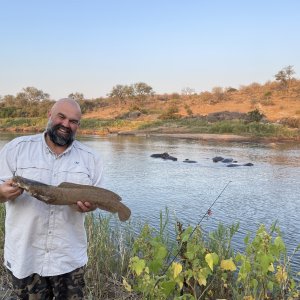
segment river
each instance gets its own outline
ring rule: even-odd
[[[265,144],[243,143],[206,142],[195,140],[174,139],[159,137],[143,137],[121,136],[100,137],[96,136],[80,136],[80,140],[98,151],[102,156],[105,166],[106,187],[116,192],[122,196],[124,203],[132,209],[132,219],[146,221],[155,227],[159,227],[159,213],[168,207],[172,225],[174,220],[179,220],[184,226],[197,224],[214,201],[218,199],[212,207],[212,215],[201,222],[201,226],[207,231],[215,229],[219,222],[230,225],[239,222],[240,228],[233,241],[234,247],[242,248],[243,239],[248,232],[255,232],[261,223],[269,226],[277,220],[290,255],[300,242],[300,145],[295,143],[273,143]],[[215,163],[211,159],[216,156],[236,159],[241,164],[250,162],[255,165],[251,167],[242,166],[230,168],[221,162]],[[150,157],[154,153],[167,152],[171,155],[177,157],[177,161],[164,160]],[[0,138],[0,148],[15,136],[1,133]],[[293,259],[293,265],[300,269],[300,256],[299,251]],[[196,160],[195,164],[183,163],[185,159]],[[219,198],[221,192],[228,183],[227,187]]]

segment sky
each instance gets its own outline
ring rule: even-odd
[[[300,0],[294,0],[133,0],[53,0],[49,1],[17,0],[0,0],[0,95],[15,95],[26,87],[32,86],[49,93],[51,98],[56,100],[77,92],[88,98],[106,97],[113,87],[119,84],[128,85],[139,82],[144,82],[152,87],[157,94],[180,92],[185,88],[192,88],[195,92],[210,91],[215,87],[232,87],[236,88],[256,82],[261,84],[274,79],[274,75],[280,70],[289,65],[293,65],[296,79],[300,73]]]

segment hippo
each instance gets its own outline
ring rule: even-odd
[[[233,161],[233,159],[231,158],[226,158],[221,161],[223,163],[232,163]]]
[[[235,163],[230,163],[232,164],[228,164],[227,167],[237,167],[242,165]]]
[[[225,158],[218,156],[214,157],[213,160],[212,158],[213,162],[215,162],[215,163],[223,160]]]
[[[182,162],[187,163],[197,163],[197,161],[186,159]]]
[[[235,162],[235,163],[238,161],[235,161],[231,158],[224,158],[220,156],[217,156],[212,159],[214,163],[221,161],[223,163],[228,163]]]
[[[242,164],[230,163],[232,164],[228,164],[227,167],[231,167],[246,166],[252,166],[255,164],[251,163]]]
[[[169,155],[166,151],[165,153],[157,154],[152,154],[151,157],[156,158],[161,158],[165,160],[168,160],[177,161],[177,158]]]

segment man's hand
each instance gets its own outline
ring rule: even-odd
[[[89,202],[85,202],[79,201],[78,200],[77,205],[73,205],[73,207],[76,211],[81,212],[87,212],[94,211],[97,207]]]
[[[15,199],[22,194],[24,190],[16,186],[14,186],[12,179],[10,179],[1,184],[0,187],[0,202],[5,202],[9,200],[13,200]]]

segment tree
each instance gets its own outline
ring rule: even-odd
[[[185,87],[181,90],[181,94],[184,95],[189,96],[195,94],[195,89],[189,87]]]
[[[147,85],[147,84],[142,82],[138,82],[138,83],[133,84],[132,89],[133,87],[134,95],[137,97],[143,99],[147,97],[147,96],[154,95],[154,92],[151,86]]]
[[[38,88],[32,87],[23,88],[22,92],[18,94],[17,93],[17,98],[19,94],[20,95],[25,98],[28,102],[39,102],[43,100],[49,100],[49,96],[50,97],[48,93],[45,93],[41,90],[36,89]]]
[[[218,102],[226,100],[226,93],[225,95],[224,91],[222,87],[216,87],[212,88],[212,90],[213,99],[212,103],[218,103]]]
[[[14,96],[12,95],[5,95],[2,100],[2,103],[7,107],[11,106],[15,106],[16,105],[16,101]]]
[[[283,88],[288,89],[289,89],[291,81],[294,79],[293,76],[295,73],[293,66],[289,65],[281,70],[276,74],[275,75],[275,79],[280,82]]]
[[[118,100],[120,106],[123,102],[126,103],[126,98],[132,98],[134,94],[134,91],[132,86],[117,84],[119,85],[114,86],[111,91],[108,95],[110,97]]]
[[[74,93],[72,93],[68,95],[68,98],[70,98],[76,101],[81,101],[85,99],[83,94],[78,92]]]
[[[121,85],[119,84],[113,87],[112,91],[108,94],[109,97],[117,99],[119,101],[119,105],[121,105],[121,103],[126,103],[126,99],[132,99],[137,98],[142,100],[146,98],[147,96],[154,95],[154,92],[151,86],[147,85],[147,84],[142,82],[138,82],[131,85]]]

